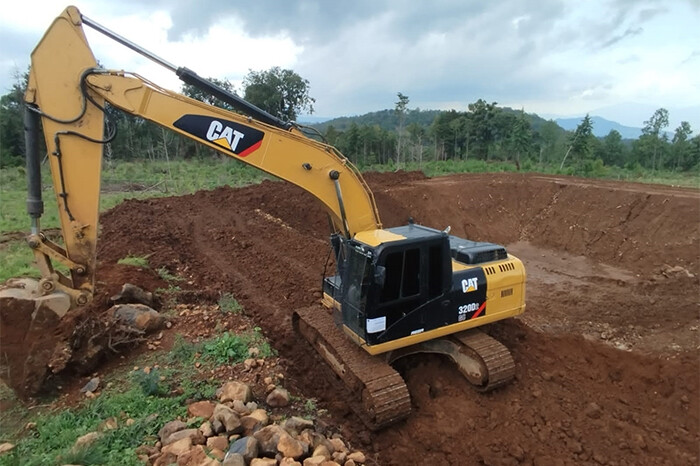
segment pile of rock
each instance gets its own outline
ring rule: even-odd
[[[268,412],[258,407],[248,385],[234,381],[226,383],[218,392],[219,402],[201,401],[188,405],[189,423],[177,420],[166,423],[159,432],[159,440],[153,445],[143,445],[136,450],[140,458],[149,465],[160,466],[175,464],[182,466],[354,466],[365,463],[365,455],[359,451],[351,451],[337,434],[329,438],[317,431],[313,421],[297,417],[291,417],[278,424],[271,422]],[[287,391],[279,387],[268,394],[268,405],[284,406],[289,399]],[[205,419],[198,428],[188,428],[196,418]]]

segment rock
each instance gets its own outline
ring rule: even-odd
[[[261,429],[252,436],[258,441],[261,453],[267,456],[275,456],[277,452],[277,445],[282,435],[289,435],[282,428],[277,425],[271,425]]]
[[[205,437],[211,437],[215,434],[214,433],[211,422],[207,421],[201,425],[199,429]]]
[[[234,381],[231,382],[228,382],[221,387],[219,397],[220,402],[225,403],[223,402],[239,400],[245,403],[252,401],[252,389],[246,384]]]
[[[169,452],[166,452],[157,457],[153,463],[153,466],[170,466],[177,463],[177,455]]]
[[[187,452],[192,448],[192,439],[189,437],[185,437],[167,445],[162,447],[161,452],[163,454],[170,453],[178,457]]]
[[[276,466],[277,464],[277,460],[273,458],[256,458],[251,461],[250,466]]]
[[[143,304],[118,304],[108,310],[117,319],[123,322],[130,327],[143,331],[147,333],[157,330],[161,328],[165,320],[163,316],[153,309]]]
[[[244,435],[252,435],[256,432],[261,428],[264,427],[261,422],[257,419],[251,416],[244,416],[239,419],[244,430]]]
[[[229,447],[229,442],[227,437],[221,436],[213,437],[208,438],[206,442],[206,446],[211,449],[218,449],[222,451],[227,451]]]
[[[132,426],[136,422],[133,418],[129,418],[125,421],[125,425],[128,426]]]
[[[99,377],[94,377],[88,381],[81,389],[80,391],[81,393],[92,392],[94,393],[97,389],[99,387],[100,379]]]
[[[209,456],[212,456],[220,462],[221,460],[222,462],[225,457],[225,452],[216,448],[213,448],[208,451]],[[216,463],[217,465],[221,463]]]
[[[197,429],[192,428],[190,429],[184,429],[173,433],[167,437],[162,440],[163,447],[173,443],[174,443],[184,438],[190,438],[192,445],[198,445],[204,444],[206,440],[201,432]]]
[[[229,454],[227,453],[223,461],[222,466],[246,466],[246,462],[243,456],[239,454]]]
[[[269,393],[266,399],[266,403],[272,407],[284,407],[288,405],[290,400],[290,396],[287,390],[281,387],[277,387]]]
[[[238,416],[232,409],[225,405],[221,404],[217,404],[214,409],[211,419],[212,425],[217,433],[222,431],[216,429],[216,422],[220,423],[228,434],[239,433],[244,431]]]
[[[273,458],[256,458],[251,461],[250,466],[276,466],[277,464],[277,460]]]
[[[234,400],[232,405],[232,409],[242,416],[245,416],[251,414],[251,411],[242,400]]]
[[[11,443],[7,442],[0,444],[0,455],[1,455],[10,451],[13,449],[14,449],[15,445]]]
[[[324,457],[317,456],[313,456],[309,458],[304,459],[303,466],[319,466],[328,460]]]
[[[336,462],[331,460],[328,460],[321,463],[321,466],[341,466],[340,464]]]
[[[214,410],[215,404],[209,401],[200,401],[188,405],[187,410],[189,416],[195,417],[199,417],[207,419],[211,418]]]
[[[602,413],[602,411],[599,405],[598,405],[594,402],[589,402],[584,411],[585,415],[593,419],[597,419],[601,417]]]
[[[306,453],[308,452],[308,445],[305,449],[305,445],[288,434],[285,433],[284,435],[281,435],[277,445],[277,450],[285,457],[290,457],[296,459],[298,459]]]
[[[352,460],[347,460],[344,464],[344,466],[356,466],[356,463]]]
[[[138,455],[145,455],[148,457],[159,453],[159,449],[153,446],[145,445],[141,445],[135,449],[135,453]]]
[[[243,427],[246,435],[251,435],[257,431],[261,428],[269,424],[269,417],[266,411],[261,409],[255,409],[250,415],[241,417],[240,420]]]
[[[328,441],[332,446],[334,451],[337,451],[348,452],[348,450],[341,438],[330,438],[332,439],[328,439]]]
[[[340,464],[345,464],[345,463],[347,459],[347,453],[345,452],[334,452],[332,456],[333,460]]]
[[[203,446],[198,445],[188,451],[178,456],[177,461],[177,466],[215,466],[219,465],[219,461],[213,458],[210,458],[205,451]]]
[[[260,449],[258,440],[253,437],[243,437],[231,444],[225,457],[225,461],[232,455],[239,455],[244,459],[246,463],[250,462],[254,458],[258,456]]]
[[[364,453],[360,452],[361,451],[357,451],[352,453],[351,453],[347,456],[348,460],[353,461],[356,463],[361,463],[359,464],[365,463],[366,459]]]
[[[116,418],[114,417],[110,417],[99,424],[98,429],[100,432],[108,430],[114,430],[118,428],[118,423]]]
[[[302,463],[301,463],[297,461],[292,458],[284,458],[280,461],[279,466],[302,466]]]
[[[132,284],[125,283],[121,289],[120,293],[110,298],[110,302],[114,304],[128,304],[135,303],[142,304],[149,307],[153,307],[155,303],[154,304],[153,294],[144,290],[141,288]]]
[[[313,451],[312,457],[313,456],[321,456],[325,458],[327,460],[331,459],[331,454],[329,450],[326,445],[321,444],[316,447]]]
[[[508,453],[520,462],[522,462],[525,456],[525,452],[521,446],[516,444],[511,444],[508,448]]]
[[[283,428],[292,434],[300,433],[305,429],[312,429],[314,425],[313,421],[301,418],[302,417],[293,416],[282,423],[281,427]]]
[[[71,449],[74,451],[87,448],[97,441],[102,435],[101,433],[97,432],[90,432],[78,438]]]

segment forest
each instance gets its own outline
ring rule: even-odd
[[[468,111],[411,109],[409,96],[398,92],[395,107],[358,116],[337,118],[305,129],[310,136],[322,139],[338,148],[348,159],[362,167],[420,165],[424,162],[466,160],[512,164],[515,170],[543,170],[576,175],[600,175],[609,167],[651,171],[696,172],[700,169],[700,135],[694,135],[689,123],[684,121],[676,128],[669,128],[669,112],[661,107],[643,123],[642,137],[626,141],[615,129],[602,138],[594,137],[591,119],[587,114],[574,131],[566,131],[551,120],[480,99],[467,105]],[[212,150],[149,122],[107,107],[106,124],[116,127],[117,137],[104,148],[107,160],[167,160],[212,157]],[[275,67],[265,71],[250,71],[243,82],[241,92],[246,100],[287,121],[296,121],[300,114],[312,114],[314,100],[309,93],[309,82],[293,71]],[[11,90],[0,98],[0,167],[23,165],[22,97],[27,77],[26,73],[17,79]],[[184,95],[223,107],[227,105],[188,85],[179,89]],[[231,92],[237,92],[229,81],[210,78],[214,83]]]

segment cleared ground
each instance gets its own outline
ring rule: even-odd
[[[464,175],[427,179],[421,173],[368,174],[385,227],[404,224],[410,215],[419,223],[438,228],[451,227],[454,235],[504,244],[524,261],[528,274],[528,307],[523,317],[489,327],[512,351],[518,365],[515,383],[485,396],[474,391],[450,364],[430,355],[411,358],[400,366],[413,397],[414,413],[408,421],[379,433],[368,434],[346,406],[344,388],[304,341],[293,333],[290,320],[293,309],[307,306],[319,300],[321,279],[329,253],[326,216],[316,201],[290,184],[269,181],[242,189],[221,188],[182,197],[127,201],[103,215],[99,252],[98,285],[103,291],[98,302],[135,277],[115,262],[128,255],[148,255],[152,268],[165,267],[188,279],[181,287],[194,290],[192,300],[216,300],[221,292],[232,292],[279,351],[288,373],[287,385],[306,396],[318,398],[353,441],[378,454],[379,464],[538,464],[696,465],[699,453],[700,323],[700,192],[691,189],[527,175]]]

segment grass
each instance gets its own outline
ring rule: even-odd
[[[230,313],[237,314],[243,311],[243,307],[235,298],[231,293],[223,293],[218,301],[221,312],[226,313]]]
[[[117,261],[118,264],[131,266],[144,268],[148,268],[149,266],[148,260],[148,256],[135,256],[129,255]]]
[[[135,448],[146,443],[152,444],[156,439],[157,433],[164,423],[174,419],[187,417],[186,408],[188,402],[215,399],[215,393],[221,382],[217,380],[201,379],[191,369],[191,363],[204,344],[192,344],[178,335],[171,351],[166,354],[148,353],[133,362],[140,367],[152,366],[156,360],[168,365],[162,368],[151,368],[149,372],[124,369],[106,376],[102,392],[95,400],[86,400],[74,408],[33,414],[20,404],[0,413],[0,434],[3,441],[10,441],[17,445],[10,453],[0,456],[0,466],[20,465],[61,465],[65,464],[133,466],[144,464],[136,457]],[[111,417],[117,419],[118,429],[104,431],[100,439],[87,448],[72,451],[72,447],[78,437],[97,430],[101,423]],[[10,426],[16,430],[29,421],[35,422],[37,427],[32,433],[11,431]],[[250,340],[259,344],[266,343],[258,330]],[[3,399],[11,399],[14,395],[5,387],[1,394]],[[127,419],[134,419],[133,425],[126,425]],[[10,422],[12,418],[18,418],[21,422]],[[203,360],[204,365],[214,362]]]
[[[255,347],[259,349],[259,357],[265,358],[273,356],[275,352],[263,336],[260,328],[257,327],[251,332],[239,335],[227,332],[212,340],[204,344],[203,351],[204,357],[215,364],[222,365],[239,363],[250,357],[249,354],[249,349]]]
[[[0,414],[0,437],[17,445],[10,453],[0,456],[0,466],[7,466],[20,464],[29,466],[70,464],[131,466],[142,465],[134,451],[139,445],[155,442],[158,431],[164,423],[177,418],[186,418],[187,402],[215,399],[216,391],[221,384],[218,380],[200,378],[190,367],[199,353],[203,354],[202,363],[205,368],[213,368],[217,364],[239,362],[248,357],[248,348],[255,346],[259,349],[261,358],[275,354],[258,327],[252,331],[241,335],[227,333],[206,342],[192,343],[177,334],[172,349],[166,354],[147,353],[133,362],[140,367],[151,366],[149,371],[124,369],[105,376],[105,387],[96,399],[84,401],[76,408],[51,411],[50,404],[44,413],[32,413],[19,403]],[[116,418],[117,429],[104,431],[100,439],[88,447],[76,451],[71,449],[78,437],[94,431],[108,418]],[[36,422],[36,429],[30,433],[17,431],[26,421]],[[14,395],[4,386],[0,385],[2,399],[13,399]],[[160,368],[152,367],[156,360],[165,365]],[[133,425],[126,425],[127,419],[133,419]],[[236,357],[229,357],[229,350],[233,350]],[[308,412],[314,407],[309,404]]]
[[[167,268],[165,267],[160,267],[157,271],[158,276],[162,279],[168,282],[174,282],[181,281],[185,280],[183,278],[176,275],[171,274]]]

